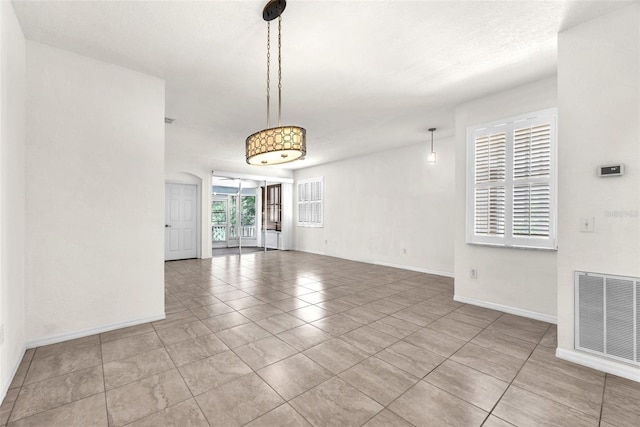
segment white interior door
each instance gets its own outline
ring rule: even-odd
[[[180,184],[166,183],[165,194],[165,260],[171,260],[197,258],[198,224],[198,199],[197,186],[189,184]]]

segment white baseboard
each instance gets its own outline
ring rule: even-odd
[[[454,273],[450,272],[445,272],[417,267],[391,263],[367,259],[363,259],[348,257],[327,254],[323,252],[309,250],[305,250],[295,249],[296,251],[300,252],[332,257],[342,259],[353,261],[389,267],[402,269],[412,271],[452,278],[454,277]]]
[[[164,312],[154,315],[122,322],[113,323],[83,330],[47,337],[39,338],[35,340],[28,341],[26,344],[27,349],[66,341],[93,335],[123,328],[165,319],[167,315]]]
[[[588,367],[635,381],[640,383],[640,368],[631,366],[626,364],[610,360],[597,356],[575,350],[556,348],[556,357],[561,359]]]
[[[543,321],[548,323],[557,324],[557,316],[553,316],[541,313],[526,310],[518,308],[485,301],[454,295],[454,301],[478,306],[507,313],[529,318],[536,320]]]

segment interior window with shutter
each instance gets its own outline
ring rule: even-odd
[[[526,248],[556,249],[555,225],[556,221],[556,133],[557,109],[549,109],[520,116],[468,128],[468,158],[471,163],[467,186],[467,243]]]
[[[298,219],[297,224],[301,227],[323,227],[323,177],[298,181],[297,188]]]

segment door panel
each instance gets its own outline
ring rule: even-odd
[[[198,224],[197,217],[197,186],[188,184],[174,184],[166,183],[165,199],[165,260],[188,259],[197,257]]]

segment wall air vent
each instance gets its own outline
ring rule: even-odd
[[[575,291],[575,348],[616,360],[640,366],[640,278],[629,277],[583,272],[576,272],[574,281]]]

